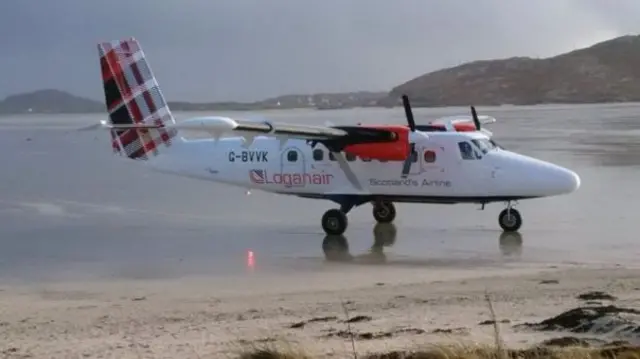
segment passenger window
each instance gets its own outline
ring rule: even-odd
[[[467,160],[473,160],[475,159],[473,151],[471,144],[465,141],[458,143],[459,148],[462,159]]]
[[[436,154],[434,151],[428,150],[424,152],[424,162],[427,163],[432,163],[436,161]]]
[[[287,158],[289,162],[296,162],[298,158],[298,153],[296,151],[292,150],[287,153]]]
[[[361,160],[364,162],[370,162],[371,160],[371,158],[362,157]]]
[[[316,161],[321,161],[323,160],[323,156],[324,154],[323,150],[319,149],[315,149],[313,152],[313,159]]]

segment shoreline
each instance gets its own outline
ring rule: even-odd
[[[323,113],[327,113],[339,111],[370,109],[391,110],[402,110],[402,105],[397,105],[393,107],[385,106],[355,106],[342,108],[322,109],[317,109],[314,107],[295,107],[279,108],[275,107],[257,108],[238,108],[234,109],[228,108],[214,109],[180,109],[172,108],[170,103],[170,107],[173,113],[208,113],[243,112],[268,112],[277,111],[281,112],[288,111],[313,111]],[[622,101],[618,102],[587,102],[565,103],[561,102],[555,103],[523,104],[496,105],[494,104],[473,104],[477,108],[491,108],[503,110],[521,110],[525,108],[569,107],[598,106],[640,106],[640,101]],[[72,115],[103,115],[107,113],[101,111],[85,112],[71,112],[26,112],[4,113],[0,112],[0,118],[7,117],[47,116]],[[427,109],[439,110],[448,109],[467,109],[468,105],[447,105],[429,106],[417,104],[410,105],[414,110],[418,109],[422,110]]]

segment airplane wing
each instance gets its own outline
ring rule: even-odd
[[[473,122],[473,117],[469,115],[457,115],[453,116],[446,116],[438,118],[431,122],[431,124],[445,124],[450,121],[453,124],[463,122]],[[496,118],[492,116],[484,115],[478,115],[478,118],[481,124],[486,124],[493,123],[497,122]]]
[[[394,141],[398,135],[394,132],[386,129],[361,126],[319,126],[272,122],[268,121],[255,121],[235,119],[219,116],[208,116],[189,119],[175,123],[165,123],[160,125],[153,123],[119,124],[113,124],[102,120],[100,124],[88,126],[79,130],[89,130],[101,127],[116,130],[141,129],[139,130],[158,128],[205,132],[217,139],[225,135],[242,136],[250,143],[252,139],[258,136],[273,136],[284,140],[292,138],[304,139],[316,142],[321,142],[331,150],[337,152],[341,151],[345,146],[353,144]]]
[[[244,137],[246,146],[250,145],[256,136],[273,136],[280,139],[282,145],[289,139],[294,138],[310,140],[312,148],[317,143],[321,143],[333,153],[341,168],[356,191],[363,191],[362,186],[341,152],[346,146],[355,144],[396,141],[398,134],[389,129],[360,126],[318,126],[271,122],[267,121],[255,121],[232,119],[228,117],[214,116],[188,119],[180,122],[159,124],[149,123],[121,124],[113,124],[106,121],[80,129],[85,131],[102,127],[112,130],[130,130],[134,129],[145,130],[157,128],[185,130],[205,132],[218,139],[224,134],[230,134]]]
[[[226,117],[207,117],[193,118],[173,124],[172,123],[159,125],[154,123],[113,124],[106,121],[102,121],[98,124],[85,127],[79,130],[89,130],[101,127],[111,129],[119,129],[123,130],[132,129],[148,129],[159,128],[196,131],[205,132],[215,135],[220,135],[232,132],[237,134],[268,135],[279,135],[302,138],[315,139],[328,139],[346,135],[346,132],[329,127],[320,126],[298,125],[283,123],[262,122],[243,120],[237,120]]]

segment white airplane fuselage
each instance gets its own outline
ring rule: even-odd
[[[288,139],[282,147],[280,141],[271,137],[257,136],[249,147],[245,147],[243,137],[224,138],[218,139],[178,140],[160,155],[145,163],[159,171],[247,188],[279,193],[318,197],[334,195],[382,195],[388,197],[397,197],[396,201],[429,203],[450,202],[465,202],[484,203],[516,199],[552,196],[574,192],[580,185],[580,179],[577,174],[563,167],[496,147],[490,147],[484,150],[476,145],[473,140],[494,146],[486,135],[480,132],[428,132],[428,139],[415,134],[416,154],[406,178],[401,178],[403,161],[366,160],[346,155],[347,162],[356,178],[356,182],[351,181],[327,148],[320,144],[313,148],[304,140]],[[459,145],[462,141],[473,147],[473,157],[463,159]]]
[[[565,168],[506,150],[496,145],[482,125],[496,121],[489,116],[478,116],[473,105],[471,118],[465,120],[457,116],[445,120],[444,125],[415,125],[407,94],[402,96],[407,125],[321,126],[243,120],[217,116],[190,119],[177,123],[148,63],[139,42],[133,38],[98,43],[100,70],[108,118],[97,127],[110,130],[112,149],[124,157],[149,166],[158,171],[246,188],[310,198],[330,200],[339,204],[340,208],[328,210],[322,217],[322,227],[328,235],[340,235],[346,230],[348,223],[347,215],[351,209],[367,203],[373,204],[373,216],[380,223],[391,223],[397,214],[393,202],[436,203],[476,203],[507,202],[507,207],[498,216],[500,226],[506,231],[518,231],[522,224],[521,214],[510,205],[514,200],[563,195],[577,190],[581,184],[578,175]],[[209,135],[210,139],[187,140],[179,136],[181,130],[193,130]]]

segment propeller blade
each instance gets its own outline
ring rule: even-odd
[[[406,118],[410,129],[412,132],[415,132],[415,124],[408,96],[405,94],[406,95],[402,95],[403,106],[405,111]]]
[[[404,161],[402,170],[401,175],[402,178],[406,178],[409,174],[413,160],[414,156],[417,156],[417,153],[415,151],[415,143],[411,143],[410,145],[409,152],[407,159]]]
[[[471,111],[473,119],[476,129],[477,130],[479,131],[481,128],[481,124],[478,117],[477,113],[474,106],[471,106]]]

